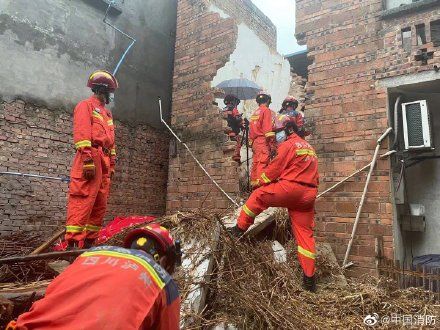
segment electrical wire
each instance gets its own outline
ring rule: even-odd
[[[111,7],[115,5],[115,1],[114,0],[110,1],[105,14],[103,21],[104,23],[123,35],[132,41],[125,51],[117,64],[113,72],[113,74],[115,77],[120,67],[131,48],[133,47],[136,42],[136,39],[121,30],[112,24],[107,21],[107,18]]]
[[[186,148],[190,155],[202,170],[213,183],[228,199],[230,201],[237,207],[241,206],[227,193],[209,173],[196,157],[194,154],[185,142],[183,142],[163,118],[162,107],[162,102],[160,96],[158,99],[159,104],[159,108],[161,121],[167,128],[176,139],[178,141]]]

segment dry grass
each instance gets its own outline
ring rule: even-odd
[[[233,324],[240,329],[364,329],[363,318],[369,314],[376,313],[382,316],[390,316],[394,313],[401,315],[430,315],[439,316],[440,307],[434,303],[428,293],[418,289],[397,290],[394,283],[390,280],[369,278],[349,281],[348,286],[336,286],[329,278],[341,271],[323,257],[318,257],[318,276],[321,284],[326,276],[325,284],[319,285],[317,295],[302,291],[302,274],[295,255],[295,245],[288,234],[289,223],[285,214],[281,213],[277,215],[277,225],[273,234],[285,247],[288,254],[287,263],[278,263],[274,261],[271,245],[269,240],[247,241],[233,241],[222,229],[217,250],[212,252],[215,266],[210,281],[205,283],[200,277],[194,277],[191,269],[177,272],[174,276],[179,285],[183,301],[188,296],[197,284],[205,284],[210,290],[207,306],[202,316],[184,310],[182,317],[193,322],[187,324],[186,329],[206,329],[220,323]],[[192,271],[202,261],[206,257],[214,243],[213,234],[218,225],[218,216],[200,213],[179,213],[172,216],[160,218],[158,222],[170,228],[176,238],[180,238],[185,243],[191,242],[185,252],[187,258],[192,260]],[[108,245],[121,245],[128,229],[111,239]]]
[[[288,253],[288,263],[276,263],[274,259],[270,241],[234,241],[222,231],[219,248],[214,252],[215,266],[211,280],[207,285],[210,290],[208,305],[203,315],[184,314],[183,317],[195,320],[187,329],[207,328],[220,323],[233,324],[240,329],[364,329],[363,319],[367,314],[377,313],[381,316],[390,316],[394,313],[401,315],[430,315],[439,316],[440,308],[431,299],[429,293],[416,289],[397,291],[393,282],[385,279],[366,278],[361,282],[354,280],[350,281],[348,286],[337,286],[331,283],[319,286],[318,294],[312,294],[302,290],[302,274],[295,255],[295,243],[291,240],[286,240],[285,247]],[[180,236],[212,246],[212,235],[217,224],[213,216],[197,214],[175,215],[172,222],[167,224],[179,230]],[[321,256],[317,262],[319,278],[340,274],[340,270]],[[200,283],[200,278],[193,280],[188,272],[175,275],[180,287],[184,299],[195,282]],[[288,224],[284,213],[280,213],[277,218],[276,236],[281,241],[290,237],[286,235]],[[198,251],[185,251],[195,258]]]

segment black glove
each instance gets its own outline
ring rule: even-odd
[[[244,234],[246,231],[241,230],[237,225],[236,226],[228,228],[227,230],[229,234],[233,237],[237,238],[241,238]]]

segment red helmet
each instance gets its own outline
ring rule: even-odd
[[[139,249],[151,254],[157,259],[159,255],[164,255],[169,256],[174,259],[177,265],[180,265],[181,261],[181,256],[180,241],[175,241],[168,230],[164,227],[156,223],[152,223],[132,231],[127,235],[124,241],[124,248],[132,248]],[[158,244],[160,251],[153,251],[146,249],[148,239],[151,239]]]
[[[118,87],[118,82],[114,75],[107,71],[103,70],[97,70],[90,75],[86,86],[92,89],[99,88],[107,92],[113,93]]]
[[[290,106],[294,107],[295,109],[297,108],[299,103],[297,99],[295,97],[291,96],[287,96],[283,102],[282,104],[282,108],[286,108]]]
[[[304,119],[303,114],[297,111],[293,111],[295,112],[289,114],[289,115],[285,114],[277,115],[275,121],[275,131],[279,131],[284,130],[288,128],[293,128],[296,133],[302,136],[304,136],[305,131],[304,130]]]
[[[271,95],[268,93],[264,91],[260,91],[257,95],[256,97],[256,101],[258,104],[267,103],[271,103]]]

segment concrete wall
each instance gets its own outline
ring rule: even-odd
[[[107,7],[104,0],[0,0],[0,170],[56,176],[68,176],[74,154],[72,131],[72,116],[74,104],[90,95],[90,90],[84,86],[91,71],[100,68],[113,69],[130,42],[102,22]],[[106,219],[110,219],[116,215],[162,215],[165,211],[166,189],[168,173],[168,152],[169,138],[159,121],[157,96],[162,96],[165,113],[169,114],[170,106],[177,6],[177,0],[126,0],[117,2],[122,12],[118,15],[113,9],[109,18],[114,24],[138,40],[122,65],[118,74],[120,85],[113,108],[115,123],[117,154],[116,172],[112,185]],[[46,235],[65,223],[67,184],[59,182],[0,175],[0,233],[21,230],[32,230]]]
[[[440,254],[440,159],[427,160],[409,168],[406,173],[406,179],[405,186],[407,193],[407,204],[423,204],[425,207],[426,228],[425,232],[403,232],[403,242],[407,256],[411,256],[411,252],[415,256],[430,254]],[[409,102],[419,100],[427,100],[428,108],[432,115],[431,119],[433,124],[434,144],[436,151],[428,155],[440,155],[440,94],[405,94],[405,102]],[[417,153],[411,153],[411,156],[417,156]]]
[[[106,6],[102,0],[76,0],[72,1],[58,0],[0,0],[0,78],[1,82],[0,95],[7,99],[18,97],[54,108],[63,107],[69,109],[81,99],[89,95],[89,91],[85,86],[89,73],[95,69],[104,68],[112,71],[130,41],[102,22]],[[121,87],[115,95],[115,117],[123,121],[149,123],[159,128],[160,123],[157,108],[157,96],[162,96],[164,101],[164,110],[168,115],[170,106],[177,0],[128,0],[117,2],[123,12],[116,16],[115,12],[108,18],[124,31],[136,38],[137,42],[119,71],[118,77]]]

